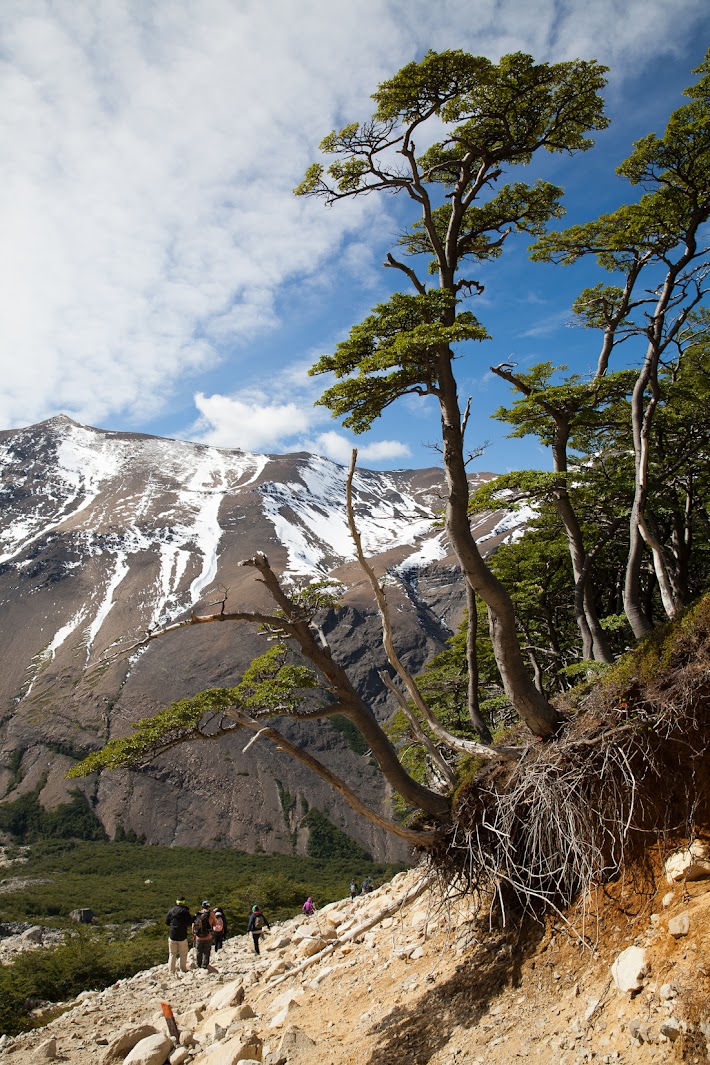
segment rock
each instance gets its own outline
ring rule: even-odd
[[[673,1042],[678,1038],[681,1033],[681,1029],[678,1021],[673,1018],[669,1018],[660,1025],[660,1033],[672,1042]]]
[[[178,1024],[179,1028],[196,1029],[204,1018],[205,1008],[202,1006],[197,1005],[178,1015]]]
[[[659,997],[661,1001],[669,1001],[677,996],[677,988],[672,984],[666,983],[661,986],[659,993]]]
[[[182,1065],[190,1057],[190,1052],[187,1047],[181,1046],[172,1051],[168,1060],[171,1065]]]
[[[266,949],[268,951],[275,951],[282,950],[289,946],[292,941],[290,937],[283,935],[281,935],[268,942],[267,940]]]
[[[152,1035],[158,1034],[158,1030],[152,1025],[145,1024],[137,1027],[121,1029],[109,1045],[101,1059],[102,1065],[108,1065],[113,1062],[123,1060],[128,1053],[142,1040]]]
[[[668,920],[668,933],[675,938],[680,938],[686,936],[689,930],[689,913],[686,911]]]
[[[35,1050],[35,1056],[37,1061],[49,1061],[57,1059],[57,1042],[55,1038],[50,1038],[41,1043]]]
[[[255,1018],[256,1014],[252,1008],[248,1003],[242,1003],[238,1008],[238,1019],[242,1020]]]
[[[710,876],[710,845],[696,839],[687,849],[676,852],[667,859],[664,866],[667,882],[672,883],[680,881],[702,879]]]
[[[276,976],[286,972],[288,967],[284,959],[279,958],[266,970],[265,977],[267,981]]]
[[[254,1061],[261,1062],[263,1042],[259,1036],[253,1033],[240,1033],[225,1041],[212,1046],[192,1059],[191,1065],[234,1065],[238,1062]]]
[[[19,935],[19,939],[25,943],[32,943],[41,944],[43,939],[43,929],[38,926],[31,926]]]
[[[642,948],[636,946],[632,946],[623,951],[614,961],[611,967],[612,976],[615,984],[621,992],[632,992],[642,989],[642,981],[647,969],[646,951]]]
[[[227,1007],[236,1006],[242,1003],[244,999],[244,988],[242,980],[235,980],[225,984],[216,991],[209,1000],[207,1007],[207,1011],[219,1010]]]
[[[675,894],[672,890],[663,896],[662,903],[663,908],[667,908],[672,904]]]
[[[292,1001],[282,1009],[274,1016],[273,1016],[269,1026],[273,1028],[278,1027],[285,1023],[291,1013],[296,1009],[300,1008],[298,1001]]]
[[[302,940],[296,953],[299,958],[304,959],[311,957],[318,953],[327,945],[325,941],[319,937]]]
[[[301,998],[303,994],[302,990],[288,989],[276,997],[271,1004],[271,1009],[277,1011],[289,1006],[293,1002]]]
[[[278,1061],[287,1061],[289,1065],[293,1065],[301,1059],[305,1059],[312,1053],[316,1046],[315,1042],[299,1028],[291,1025],[284,1033],[277,1047],[276,1056]]]
[[[147,1037],[136,1044],[124,1060],[124,1065],[164,1065],[173,1049],[173,1043],[167,1035],[158,1033]]]
[[[81,908],[73,910],[69,913],[69,917],[74,921],[80,923],[92,923],[94,919],[94,912],[89,908]]]
[[[206,1019],[201,1023],[196,1033],[198,1039],[202,1036],[214,1039],[223,1038],[227,1030],[234,1021],[239,1019],[239,1014],[240,1006],[234,1006],[210,1013]],[[217,1027],[223,1031],[223,1036],[217,1036],[216,1031]]]

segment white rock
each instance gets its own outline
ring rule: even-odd
[[[222,986],[213,994],[208,1003],[207,1008],[208,1011],[217,1010],[241,1004],[244,999],[244,988],[242,980],[235,980]]]
[[[285,1022],[293,1011],[300,1008],[298,1001],[293,1000],[285,1006],[274,1016],[270,1022],[270,1028],[278,1027],[285,1023]]]
[[[37,1061],[49,1061],[57,1059],[57,1042],[55,1038],[50,1038],[41,1043],[35,1050],[35,1056]]]
[[[172,1040],[167,1036],[159,1033],[147,1037],[136,1044],[124,1060],[124,1065],[164,1065],[173,1049]]]
[[[316,1047],[316,1043],[312,1039],[296,1026],[290,1026],[284,1033],[277,1049],[277,1055],[279,1059],[286,1059],[290,1065],[298,1064],[299,1059],[307,1059]]]
[[[277,1011],[278,1011],[286,1007],[291,1003],[300,999],[303,995],[303,991],[294,989],[288,989],[283,992],[274,999],[271,1004],[271,1009]]]
[[[686,936],[689,930],[689,913],[686,911],[668,920],[668,931],[674,938],[678,938]]]
[[[238,1062],[254,1061],[261,1062],[263,1041],[254,1033],[240,1033],[227,1040],[212,1046],[192,1059],[191,1065],[234,1065]]]
[[[675,895],[674,891],[669,891],[663,896],[662,903],[663,908],[668,908],[673,902]]]
[[[190,1057],[190,1052],[186,1046],[178,1046],[170,1055],[168,1060],[169,1060],[170,1065],[182,1065]]]
[[[139,1026],[127,1027],[120,1030],[109,1045],[101,1058],[102,1065],[107,1065],[115,1061],[122,1061],[131,1050],[142,1040],[152,1035],[158,1034],[157,1028],[152,1025],[145,1024]]]
[[[623,992],[629,992],[640,990],[643,985],[642,981],[647,969],[646,951],[641,947],[632,946],[623,951],[615,960],[611,967],[612,977],[618,989]]]
[[[223,1038],[216,1035],[216,1031],[218,1028],[225,1032],[234,1021],[239,1019],[239,1014],[240,1006],[234,1006],[225,1008],[209,1014],[202,1022],[197,1030],[196,1035],[198,1039],[202,1036],[209,1038]]]
[[[676,852],[667,859],[664,866],[667,880],[671,883],[686,880],[695,880],[710,877],[710,846],[696,839],[687,849]]]

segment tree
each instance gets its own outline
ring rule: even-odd
[[[653,425],[660,399],[659,375],[664,365],[682,360],[689,338],[686,326],[707,292],[706,279],[710,249],[704,242],[704,226],[710,216],[710,51],[695,72],[700,75],[698,83],[684,91],[692,101],[672,113],[662,138],[652,133],[641,139],[617,172],[645,190],[637,203],[629,204],[593,222],[540,237],[533,251],[533,259],[569,264],[593,254],[601,267],[622,277],[623,285],[588,289],[580,297],[576,307],[586,313],[588,324],[603,331],[596,378],[605,376],[611,358],[620,343],[640,337],[646,346],[631,394],[630,415],[635,466],[634,494],[629,519],[629,547],[624,586],[624,609],[637,638],[649,633],[653,626],[641,596],[641,568],[645,549],[650,550],[665,612],[671,618],[683,603],[666,547],[659,539],[648,512]]]
[[[378,107],[371,119],[329,134],[320,149],[335,162],[312,164],[296,193],[322,197],[327,204],[376,192],[405,193],[413,203],[417,216],[398,241],[404,255],[425,257],[438,285],[428,288],[419,269],[388,253],[385,266],[399,271],[409,280],[415,294],[396,293],[353,331],[332,355],[324,356],[310,372],[334,374],[338,381],[319,400],[358,433],[366,430],[385,408],[406,394],[435,396],[440,406],[443,460],[447,486],[445,519],[448,536],[467,582],[488,608],[492,642],[506,693],[535,735],[549,738],[558,725],[557,714],[531,678],[517,638],[514,606],[508,592],[483,560],[472,534],[468,514],[469,489],[465,444],[468,410],[461,412],[453,366],[458,342],[485,339],[486,331],[470,312],[459,309],[463,295],[482,290],[480,284],[461,275],[465,265],[498,259],[512,232],[540,235],[549,219],[561,216],[561,189],[546,182],[498,184],[507,168],[528,164],[538,150],[572,153],[592,146],[588,131],[606,127],[600,96],[605,68],[594,62],[535,64],[531,57],[519,53],[504,57],[498,64],[457,51],[427,54],[422,63],[410,63],[372,95]],[[422,126],[433,121],[444,126],[444,137],[418,157],[415,142]]]

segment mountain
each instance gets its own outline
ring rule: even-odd
[[[323,625],[336,655],[350,667],[359,687],[383,717],[389,712],[376,672],[385,664],[369,587],[355,559],[344,507],[345,468],[313,454],[263,455],[141,435],[97,430],[60,416],[30,427],[0,433],[0,796],[5,802],[34,791],[47,809],[67,801],[71,789],[63,774],[79,758],[172,701],[210,687],[234,685],[251,658],[265,649],[264,637],[244,623],[197,626],[154,641],[142,652],[127,651],[141,636],[195,612],[207,612],[227,596],[228,608],[251,610],[267,605],[252,570],[238,564],[260,550],[290,583],[332,575],[345,585],[344,608],[327,616]],[[182,746],[140,771],[107,773],[83,787],[108,836],[125,829],[153,843],[237,847],[247,850],[304,851],[307,833],[297,831],[305,810],[314,807],[378,858],[401,857],[399,845],[364,823],[319,780],[262,741],[243,753],[244,739],[237,737]],[[435,517],[443,502],[443,473],[437,469],[355,473],[354,504],[364,549],[380,573],[389,572],[399,648],[414,670],[440,649],[462,615],[463,594],[458,572]],[[368,755],[353,750],[334,726],[293,722],[284,728],[357,788],[374,807],[387,801],[382,782]],[[476,534],[488,550],[512,533],[520,518],[498,514],[482,517]],[[107,662],[107,655],[125,646],[127,654]]]

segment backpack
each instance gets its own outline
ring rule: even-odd
[[[264,920],[263,915],[259,914],[255,914],[253,922],[253,930],[259,931],[263,929],[264,925]]]
[[[211,933],[210,922],[210,915],[209,910],[196,915],[193,924],[193,935],[200,937],[205,937]]]
[[[224,933],[224,923],[222,917],[216,915],[213,927],[214,932],[219,933]]]

